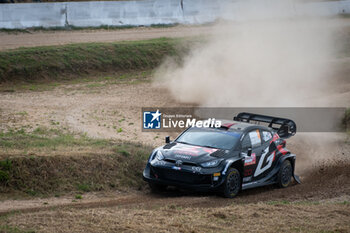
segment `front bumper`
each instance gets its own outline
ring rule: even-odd
[[[145,168],[143,172],[143,179],[148,182],[165,185],[197,190],[200,191],[214,190],[221,186],[224,181],[226,177],[221,174],[221,172],[224,168],[223,166],[219,166],[215,168],[204,168],[193,166],[186,166],[176,167],[172,164],[161,162],[157,164],[148,163]],[[220,173],[220,176],[215,176],[218,178],[214,178],[214,173]]]

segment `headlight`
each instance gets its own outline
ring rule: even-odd
[[[157,150],[159,151],[156,152],[155,159],[159,160],[159,161],[164,159],[164,157],[161,151]]]
[[[218,160],[214,160],[206,162],[201,164],[202,167],[214,167],[218,166],[221,161],[223,160],[220,159],[216,159]]]

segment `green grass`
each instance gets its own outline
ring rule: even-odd
[[[68,133],[56,129],[37,128],[33,132],[29,133],[25,132],[23,129],[15,131],[12,130],[7,132],[0,132],[0,147],[3,151],[10,149],[23,149],[42,148],[46,148],[50,149],[55,148],[60,146],[64,147],[81,146],[96,146],[101,147],[108,146],[109,142],[106,140],[93,139],[89,138],[85,135],[75,135]]]
[[[36,231],[32,230],[23,230],[16,227],[14,227],[7,225],[0,225],[0,232],[7,233],[33,233]]]
[[[99,73],[127,71],[148,70],[155,68],[161,63],[165,56],[174,56],[180,58],[182,53],[187,53],[185,39],[173,39],[161,38],[156,39],[140,41],[109,43],[86,43],[66,45],[14,49],[0,52],[0,82],[13,82],[24,81],[28,83],[30,89],[34,90],[38,88],[33,81],[38,80],[58,80],[71,79],[77,76],[85,75],[93,72],[94,74]]]
[[[271,205],[289,205],[293,204],[300,205],[319,205],[320,203],[316,201],[301,201],[291,202],[287,200],[278,200],[274,201],[270,201],[266,202],[266,204]]]
[[[271,205],[287,205],[292,204],[288,201],[286,200],[282,200],[280,201],[270,201],[266,202],[266,204]]]
[[[82,27],[74,26],[70,25],[65,27],[32,27],[24,29],[14,29],[0,28],[0,32],[3,32],[11,34],[26,33],[36,32],[41,31],[46,31],[44,32],[51,31],[70,31],[75,30],[73,31],[80,30],[118,30],[136,28],[141,28],[145,27],[154,28],[166,28],[178,26],[180,24],[152,24],[148,26],[123,25],[118,26],[116,25],[103,25],[95,27],[92,26],[88,27]]]
[[[152,148],[148,146],[133,143],[112,141],[101,139],[91,139],[84,135],[75,135],[57,130],[51,130],[39,128],[30,133],[23,130],[16,131],[4,132],[0,134],[0,149],[2,156],[9,150],[13,149],[26,151],[30,149],[33,153],[21,156],[10,156],[4,159],[0,160],[0,199],[15,195],[32,197],[33,196],[49,196],[60,195],[69,192],[77,192],[79,195],[85,192],[106,190],[141,189],[146,186],[142,179],[142,172]],[[36,155],[34,152],[43,148],[50,154],[53,148],[57,147],[70,148],[78,145],[81,149],[94,147],[101,148],[96,151],[104,151],[101,153],[88,153],[81,155],[71,155],[73,154],[43,156]]]
[[[139,70],[141,71],[118,72],[111,74],[107,76],[103,73],[99,74],[85,75],[77,77],[73,77],[70,79],[54,80],[56,81],[48,80],[30,80],[30,82],[35,82],[35,84],[26,84],[26,82],[7,83],[3,85],[0,85],[0,92],[6,92],[29,91],[34,92],[49,91],[63,85],[72,85],[81,84],[83,85],[67,87],[65,89],[66,92],[81,90],[87,91],[106,87],[107,86],[125,83],[135,84],[143,82],[150,82],[152,76],[154,71],[152,70]],[[26,116],[25,112],[20,112],[16,114],[18,115]]]

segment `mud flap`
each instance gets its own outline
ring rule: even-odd
[[[295,181],[299,184],[301,184],[301,182],[298,175],[293,174],[293,177]]]

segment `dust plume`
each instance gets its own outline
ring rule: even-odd
[[[293,7],[302,2],[281,1],[259,1],[264,3],[257,5],[258,1],[248,1],[241,3],[241,8],[231,10],[229,5],[225,13],[225,17],[232,11],[232,19],[219,22],[215,25],[204,43],[190,51],[181,64],[168,60],[157,70],[155,82],[164,84],[179,102],[187,102],[209,107],[310,107],[347,106],[349,101],[345,98],[340,102],[335,102],[329,90],[338,88],[335,66],[340,47],[337,32],[342,25],[339,19],[316,16],[318,12],[312,12],[308,15],[297,13]],[[328,135],[302,134],[292,139],[290,145],[292,152],[298,154],[298,171],[303,173],[319,162],[342,156],[349,151],[348,147],[341,152],[339,145],[344,145],[344,139],[340,136]]]
[[[267,107],[284,106],[328,106],[332,105],[328,99],[318,98],[325,95],[334,69],[330,62],[335,58],[334,25],[338,24],[335,19],[330,20],[314,17],[298,16],[298,14],[291,14],[289,8],[295,6],[289,2],[284,5],[271,0],[269,6],[259,4],[255,1],[249,1],[238,11],[232,11],[234,15],[233,20],[227,20],[217,23],[213,28],[206,42],[199,47],[193,49],[181,65],[167,60],[159,69],[156,75],[157,81],[163,83],[178,101],[196,103],[202,106]],[[271,14],[279,11],[278,15]],[[226,10],[226,15],[231,10]],[[286,15],[281,14],[286,11]]]
[[[344,138],[344,135],[340,133],[298,133],[297,136],[290,138],[287,143],[287,148],[297,155],[297,161],[296,172],[301,175],[306,175],[321,166],[326,166],[330,168],[336,165],[340,162],[344,165],[350,165],[350,159],[349,154],[350,148],[349,139]]]

